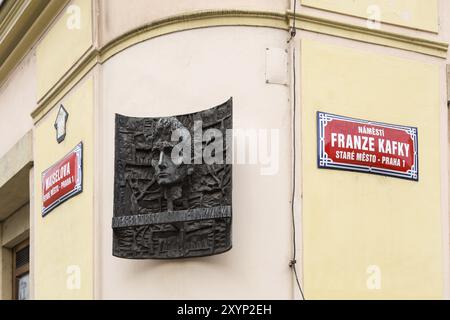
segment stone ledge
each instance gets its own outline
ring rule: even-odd
[[[32,132],[30,131],[23,137],[4,155],[0,159],[0,221],[5,219],[18,209],[24,205],[29,201],[29,171],[33,164],[32,139]]]

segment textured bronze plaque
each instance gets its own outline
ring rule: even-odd
[[[139,118],[116,115],[115,153],[114,214],[112,223],[113,231],[113,255],[121,258],[140,259],[164,259],[205,256],[223,253],[231,248],[232,187],[231,142],[230,135],[232,127],[232,99],[225,103],[205,111],[172,117],[152,118]]]

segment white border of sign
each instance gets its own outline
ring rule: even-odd
[[[47,207],[42,206],[42,217],[45,217],[48,213],[68,199],[82,192],[83,173],[82,169],[83,161],[83,144],[81,141],[77,146],[68,153],[65,157],[60,160],[43,172],[41,177],[42,181],[42,191],[44,187],[44,177],[46,173],[50,170],[58,163],[63,161],[73,154],[71,153],[77,153],[77,180],[75,186],[73,190],[57,200]]]
[[[329,169],[336,169],[368,173],[394,177],[416,181],[419,181],[419,169],[418,146],[418,129],[414,127],[403,126],[365,120],[341,116],[318,111],[317,114],[317,143],[318,153],[317,162],[318,168]],[[370,166],[347,164],[337,163],[332,160],[325,151],[325,142],[324,144],[325,129],[326,125],[333,120],[342,120],[355,123],[370,125],[382,126],[388,128],[402,130],[409,134],[413,141],[414,145],[414,162],[411,169],[406,172],[379,168]]]

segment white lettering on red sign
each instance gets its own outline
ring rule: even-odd
[[[318,162],[319,168],[336,169],[342,169],[387,175],[414,180],[418,181],[418,151],[417,128],[369,121],[339,116],[318,111]]]
[[[57,163],[45,171],[42,175],[42,215],[45,215],[61,203],[66,200],[81,192],[82,188],[82,143],[80,143],[67,155]]]

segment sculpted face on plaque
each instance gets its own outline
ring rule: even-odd
[[[182,161],[177,165],[174,160],[173,149],[180,141],[172,141],[172,135],[175,130],[188,130],[174,117],[169,117],[158,120],[156,127],[156,140],[153,145],[151,152],[151,163],[155,173],[156,182],[161,186],[164,191],[164,196],[167,201],[168,211],[173,211],[173,199],[181,197],[181,185],[185,180],[188,175],[192,174],[194,168],[186,164]]]
[[[152,165],[155,170],[155,174],[157,181],[160,185],[172,185],[180,182],[186,177],[187,173],[186,164],[183,163],[176,165],[172,159],[172,155],[173,149],[177,142],[171,141],[169,134],[178,129],[185,129],[183,125],[174,117],[161,119],[157,122],[156,129],[156,134],[157,138],[153,145],[151,152],[152,158]]]
[[[199,142],[192,141],[195,129],[210,130],[225,136],[227,130],[232,129],[232,99],[221,105],[201,112],[177,116],[157,118],[136,118],[116,115],[116,126],[115,186],[113,228],[113,255],[123,258],[144,259],[163,259],[215,255],[231,249],[231,164],[223,162],[213,163],[199,163],[193,160],[196,155],[194,148],[200,146],[200,154],[213,141],[221,147],[224,159],[230,157],[231,149],[224,145],[222,139],[209,139],[201,138]]]

